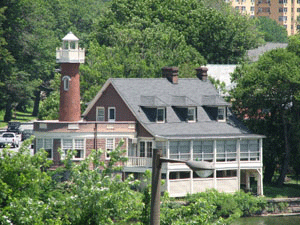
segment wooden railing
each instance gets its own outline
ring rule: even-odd
[[[152,158],[140,157],[128,157],[128,161],[126,162],[126,166],[131,167],[152,167]]]

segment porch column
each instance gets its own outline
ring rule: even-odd
[[[216,163],[217,159],[216,161],[217,155],[217,144],[216,142],[218,141],[214,140],[213,143],[213,161],[215,169],[214,170],[213,177],[213,181],[214,189],[217,189],[217,182],[216,178],[217,180],[216,176],[217,178],[216,171]]]

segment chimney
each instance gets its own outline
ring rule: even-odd
[[[178,84],[178,67],[163,67],[162,70],[162,75],[163,77],[168,79],[171,83],[176,84]]]
[[[201,67],[194,69],[196,70],[196,74],[199,79],[203,81],[207,81],[207,77],[208,77],[207,73],[208,69],[207,67]]]

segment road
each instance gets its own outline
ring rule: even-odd
[[[21,135],[20,134],[16,136],[19,138],[19,147],[13,148],[11,146],[10,150],[14,152],[17,152],[22,144],[23,142],[21,140]],[[30,149],[30,154],[33,155],[34,153],[33,149],[31,147]],[[0,148],[0,153],[2,153],[3,148]]]

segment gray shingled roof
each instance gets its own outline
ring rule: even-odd
[[[173,84],[164,78],[151,78],[147,79],[133,78],[114,78],[109,80],[132,111],[138,120],[152,135],[167,138],[205,138],[209,137],[250,136],[257,136],[252,134],[240,123],[230,117],[227,122],[222,122],[212,121],[207,114],[203,107],[207,104],[217,106],[227,106],[231,105],[218,96],[218,92],[209,81],[204,82],[198,79],[179,79],[178,84]],[[162,105],[166,106],[166,111],[167,119],[166,123],[162,123],[150,122],[142,108],[145,106],[160,106]],[[181,103],[183,107],[192,105],[197,107],[197,122],[191,123],[181,121],[174,111],[173,107]],[[207,97],[212,99],[210,103],[207,99]]]
[[[286,43],[275,43],[267,42],[266,44],[255,49],[252,49],[247,51],[247,55],[249,59],[249,60],[254,62],[258,60],[261,55],[268,51],[279,48],[286,48],[288,44]]]

